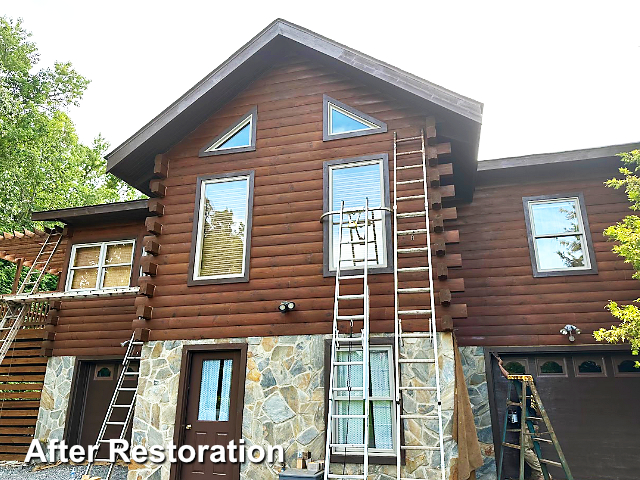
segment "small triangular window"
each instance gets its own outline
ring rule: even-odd
[[[324,94],[323,101],[324,118],[323,127],[323,140],[326,141],[336,139],[381,133],[387,132],[387,125],[383,122],[332,98]]]
[[[329,123],[330,121],[329,131],[331,135],[354,132],[376,128],[379,127],[355,115],[350,113],[331,103],[329,103]]]
[[[255,138],[257,115],[257,109],[255,108],[248,113],[212,141],[200,151],[200,156],[206,156],[255,150]]]

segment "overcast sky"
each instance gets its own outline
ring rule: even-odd
[[[294,1],[144,1],[0,0],[0,14],[22,18],[40,51],[42,68],[56,61],[71,61],[79,72],[92,81],[79,108],[70,111],[82,141],[87,142],[101,132],[114,149],[277,17],[290,21],[485,104],[479,159],[483,159],[576,149],[640,141],[640,1],[547,1],[515,2],[424,0],[418,2]]]

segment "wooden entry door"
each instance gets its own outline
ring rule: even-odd
[[[218,350],[203,352],[193,352],[188,356],[190,364],[188,379],[185,386],[186,400],[184,419],[181,426],[184,430],[182,445],[192,445],[197,452],[198,445],[222,445],[225,449],[233,439],[238,446],[241,432],[245,368],[244,350]],[[194,479],[239,480],[240,463],[214,463],[210,461],[208,452],[203,463],[194,462],[181,465],[181,480],[190,480]]]

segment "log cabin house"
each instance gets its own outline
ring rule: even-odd
[[[629,212],[625,194],[602,185],[618,171],[618,153],[640,147],[640,143],[476,162],[483,105],[285,21],[277,20],[107,156],[109,171],[149,196],[147,200],[33,213],[33,220],[64,223],[64,240],[48,268],[59,276],[58,297],[35,304],[0,368],[3,382],[26,382],[23,390],[3,394],[0,409],[0,459],[21,459],[32,437],[85,445],[95,443],[122,368],[123,343],[132,338],[143,343],[139,358],[130,363],[128,385],[138,389],[129,435],[134,444],[152,445],[212,443],[242,438],[253,444],[283,444],[290,466],[299,451],[310,451],[313,459],[324,459],[336,279],[338,230],[325,214],[341,207],[393,207],[396,187],[419,210],[428,207],[432,292],[413,296],[406,303],[417,310],[433,297],[437,327],[438,366],[443,424],[444,470],[438,452],[403,453],[403,478],[457,478],[459,451],[467,450],[453,436],[456,361],[462,366],[484,464],[476,469],[476,479],[496,479],[495,452],[500,450],[506,384],[491,353],[500,354],[511,371],[533,375],[576,479],[636,480],[640,439],[635,433],[640,416],[632,400],[640,395],[640,373],[634,369],[628,346],[598,345],[590,333],[614,322],[604,307],[608,300],[631,302],[639,296],[632,268],[615,255],[601,232]],[[398,438],[393,394],[396,303],[394,268],[422,269],[426,236],[411,216],[398,228],[415,229],[415,234],[395,236],[392,210],[376,212],[368,271],[371,379],[376,385],[369,443],[370,471],[378,479],[395,478]],[[131,465],[128,479],[191,479],[214,474],[224,478],[277,479],[276,466],[263,463],[201,473],[196,465]],[[423,200],[413,181],[400,182],[394,138],[426,138],[428,195]],[[42,231],[0,237],[2,258],[30,266],[44,239]],[[409,419],[401,436],[438,447],[438,427],[413,428]],[[436,398],[429,390],[403,394],[404,405],[433,411]],[[411,314],[403,324],[407,332],[429,332],[428,319]],[[332,459],[355,468],[358,451]],[[353,419],[336,419],[336,431],[357,427]],[[415,373],[421,385],[434,385],[434,373]],[[560,331],[568,324],[580,329],[572,341]],[[417,356],[424,347],[420,339],[407,343]],[[393,247],[417,251],[400,260]]]

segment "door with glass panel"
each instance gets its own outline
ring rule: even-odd
[[[219,350],[208,352],[194,352],[191,356],[191,366],[186,391],[187,398],[184,439],[183,444],[193,446],[197,452],[199,445],[220,445],[227,449],[227,445],[233,440],[237,446],[239,442],[239,424],[241,417],[238,413],[243,405],[239,398],[240,385],[244,380],[244,372],[240,368],[241,350],[225,351]],[[181,480],[210,478],[239,480],[239,463],[212,463],[207,454],[204,463],[193,462],[181,465]]]

